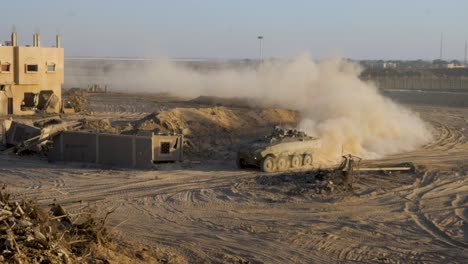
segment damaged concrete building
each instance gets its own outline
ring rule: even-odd
[[[33,46],[18,47],[17,36],[16,31],[11,34],[11,40],[4,45],[0,45],[0,115],[24,115],[33,114],[38,111],[42,111],[52,113],[59,113],[61,106],[61,87],[64,81],[64,50],[60,46],[60,36],[57,34],[55,47],[41,47],[40,34],[33,34]]]

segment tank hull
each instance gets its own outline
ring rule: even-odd
[[[317,149],[321,147],[321,142],[319,139],[310,137],[285,137],[278,140],[274,140],[270,143],[258,144],[253,143],[243,145],[245,146],[238,151],[237,159],[237,163],[240,168],[250,167],[252,166],[261,168],[264,171],[272,172],[273,171],[286,171],[292,169],[300,169],[311,168],[313,165],[313,156]],[[268,157],[268,166],[264,164]],[[271,162],[273,162],[273,168],[271,168]]]

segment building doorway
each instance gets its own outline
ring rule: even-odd
[[[21,111],[28,111],[35,110],[37,105],[37,94],[32,93],[28,92],[29,93],[24,93],[24,98],[21,104]]]
[[[13,113],[13,98],[8,98],[7,103],[7,113],[8,115],[12,115]]]

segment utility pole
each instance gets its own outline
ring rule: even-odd
[[[466,67],[467,63],[467,40],[465,40],[465,47],[464,60],[464,64]]]
[[[263,40],[263,36],[259,35],[257,38],[259,41],[259,57],[260,63],[263,63],[263,46],[262,48],[263,42],[262,44]]]
[[[441,33],[440,46],[440,60],[442,60],[443,52],[443,32]]]

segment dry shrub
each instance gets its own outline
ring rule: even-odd
[[[77,213],[68,213],[60,204],[52,204],[49,211],[38,205],[35,200],[23,198],[17,199],[5,191],[5,185],[0,192],[0,263],[136,263],[143,263],[148,262],[155,263],[168,262],[167,254],[162,253],[157,256],[150,253],[146,255],[145,251],[151,252],[147,249],[137,250],[136,244],[124,244],[119,240],[111,238],[106,227],[106,222],[109,216],[115,209],[109,211],[102,217],[96,217],[97,208],[89,206],[82,207]]]

